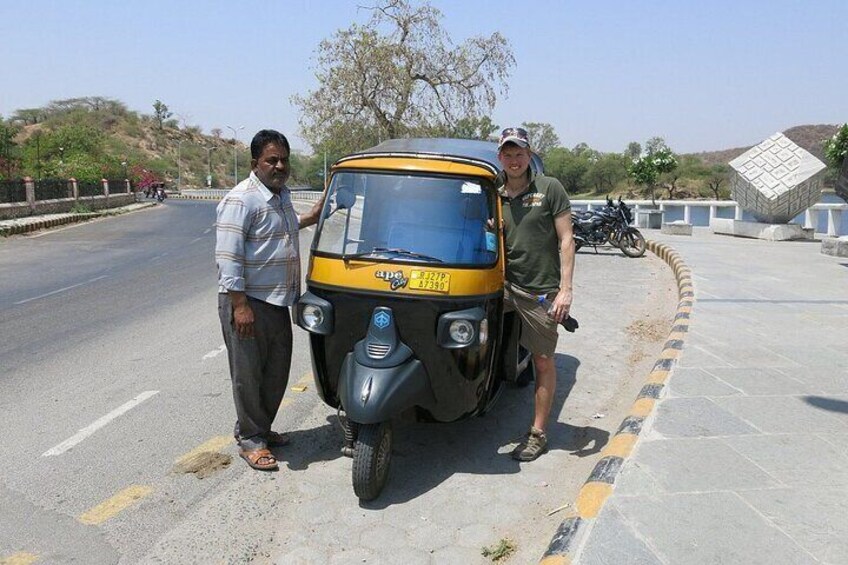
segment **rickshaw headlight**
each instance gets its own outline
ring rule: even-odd
[[[469,344],[474,338],[474,326],[469,320],[453,320],[449,327],[449,332],[451,339],[460,344]]]
[[[313,329],[319,327],[324,321],[324,315],[322,310],[318,305],[312,304],[307,304],[303,307],[302,316],[303,320],[307,327],[307,329]]]
[[[487,342],[488,334],[488,319],[484,319],[480,322],[479,331],[479,343],[482,345]]]

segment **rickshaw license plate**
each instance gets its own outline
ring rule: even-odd
[[[450,289],[450,282],[451,276],[449,273],[433,271],[412,270],[410,278],[409,287],[411,289],[435,292],[444,293],[448,293]]]

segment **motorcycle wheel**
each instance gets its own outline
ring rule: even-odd
[[[619,243],[619,247],[621,250],[627,257],[636,258],[643,256],[646,252],[647,246],[644,236],[636,229],[630,229],[622,234]]]
[[[382,422],[378,424],[359,424],[358,433],[355,443],[353,456],[352,479],[355,494],[360,500],[367,501],[375,499],[381,492],[387,481],[391,457],[393,435],[390,422]]]

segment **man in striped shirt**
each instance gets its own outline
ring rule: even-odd
[[[316,223],[323,205],[323,197],[307,214],[299,215],[295,212],[286,183],[290,172],[289,163],[290,147],[287,138],[275,130],[260,130],[251,141],[251,175],[227,194],[217,207],[216,242],[215,254],[219,284],[218,309],[228,355],[237,418],[234,433],[240,447],[240,455],[251,467],[261,470],[273,470],[279,468],[276,459],[268,448],[288,444],[288,436],[270,429],[281,403],[288,380],[292,353],[292,333],[289,309],[299,297],[301,274],[298,230]]]

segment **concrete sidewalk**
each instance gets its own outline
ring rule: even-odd
[[[650,229],[647,238],[672,246],[691,270],[696,293],[683,349],[653,414],[644,424],[638,444],[616,477],[614,489],[596,519],[588,520],[565,561],[586,565],[667,564],[753,564],[848,563],[848,260],[821,254],[819,242],[769,242],[712,235],[707,229],[696,229],[693,237],[667,236]]]

